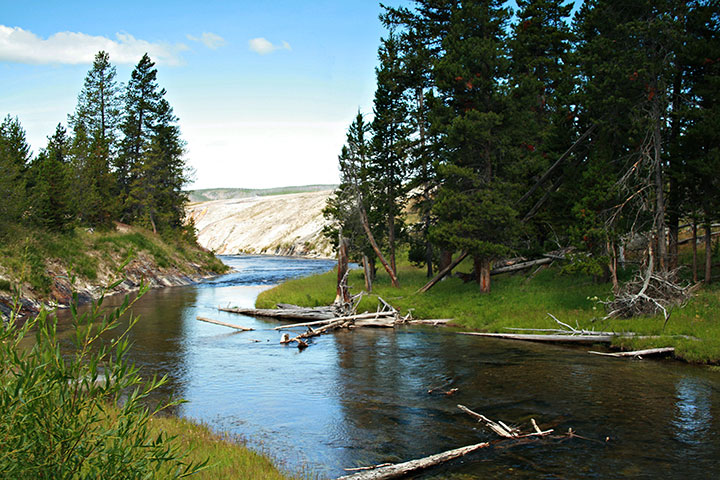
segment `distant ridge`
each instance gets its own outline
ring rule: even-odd
[[[317,185],[292,186],[263,189],[227,188],[217,188],[193,190],[189,191],[189,201],[193,203],[207,201],[233,199],[260,196],[268,196],[314,192],[333,190],[339,185],[335,184],[319,184]]]

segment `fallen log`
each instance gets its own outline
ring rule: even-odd
[[[228,308],[218,307],[219,311],[238,314],[242,314],[250,316],[254,316],[287,319],[310,320],[319,320],[336,318],[334,314],[319,311],[291,309],[262,309],[240,308]]]
[[[489,446],[490,442],[484,442],[476,444],[458,448],[415,460],[386,466],[379,466],[378,468],[340,477],[336,480],[384,480],[398,478],[405,476],[413,472],[431,467],[463,456],[467,454]]]
[[[395,319],[367,319],[365,320],[356,320],[352,326],[357,327],[371,327],[390,328],[394,328],[396,324]]]
[[[328,319],[311,322],[299,323],[274,327],[274,330],[279,330],[300,327],[321,325],[330,323],[339,320],[351,320],[366,319],[388,317],[393,316],[394,312],[378,312],[376,313],[366,313],[341,317],[335,317]]]
[[[336,307],[331,305],[331,306],[306,307],[298,306],[298,305],[282,303],[276,304],[277,309],[294,310],[310,311],[314,312],[329,313],[335,313]]]
[[[543,342],[570,343],[610,343],[612,339],[621,335],[575,335],[571,334],[561,335],[546,335],[524,334],[487,333],[479,332],[458,332],[459,334],[506,339]]]
[[[459,263],[467,257],[468,253],[467,251],[463,251],[456,259],[443,269],[432,279],[415,293],[423,293],[427,291],[431,288],[454,269]]]
[[[433,325],[431,326],[446,325],[454,320],[452,319],[417,319],[413,320],[409,320],[404,323],[414,325]]]
[[[588,353],[605,356],[618,357],[635,357],[640,358],[644,356],[673,354],[675,351],[675,347],[661,347],[659,348],[654,348],[634,351],[622,352],[605,352],[589,351]]]
[[[285,344],[293,342],[297,342],[299,347],[303,348],[308,346],[304,339],[321,335],[330,330],[339,327],[348,321],[346,320],[338,319],[315,330],[309,327],[307,331],[292,338],[286,333],[281,337],[281,344]]]
[[[205,322],[223,326],[235,329],[241,331],[253,331],[253,329],[223,322],[208,318],[199,316],[196,317],[197,320]]]
[[[481,414],[477,413],[462,405],[458,404],[457,406],[460,410],[476,419],[498,435],[504,438],[513,438],[518,436],[517,430],[509,428],[505,425],[493,421]]]
[[[537,265],[542,265],[550,263],[554,260],[548,257],[545,257],[540,259],[522,262],[507,266],[493,269],[490,273],[491,275],[495,275],[503,273],[507,273],[527,269]]]
[[[384,308],[387,308],[390,312],[395,313],[398,311],[391,305],[382,298],[383,297],[378,296],[378,300],[384,305]]]

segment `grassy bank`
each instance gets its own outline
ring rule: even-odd
[[[175,442],[182,450],[191,452],[185,460],[200,463],[208,459],[208,467],[192,477],[197,479],[280,480],[291,478],[280,472],[266,456],[250,450],[240,443],[230,437],[213,433],[207,426],[184,419],[175,417],[156,417],[151,420],[150,429],[154,435],[164,432],[171,436],[176,436]]]
[[[11,232],[5,232],[0,241],[0,292],[9,293],[13,285],[22,284],[27,295],[40,300],[48,299],[52,293],[55,278],[74,276],[79,284],[102,285],[109,280],[118,265],[130,256],[137,260],[136,267],[151,270],[165,270],[170,273],[191,276],[207,272],[223,273],[227,268],[212,253],[202,249],[193,242],[183,238],[162,237],[139,227],[121,225],[116,229],[94,231],[82,228],[77,228],[69,232],[60,233],[22,226],[15,226]]]
[[[427,280],[423,271],[408,265],[399,267],[400,289],[391,288],[388,276],[379,273],[373,294],[363,299],[360,310],[376,310],[378,294],[404,313],[411,310],[415,318],[452,318],[456,324],[470,330],[490,332],[508,332],[507,327],[534,328],[559,328],[547,313],[552,314],[565,323],[587,329],[635,332],[642,335],[659,335],[659,338],[619,341],[617,346],[629,349],[670,346],[676,347],[676,356],[687,361],[702,363],[720,363],[720,287],[712,286],[700,290],[685,308],[675,308],[667,325],[663,328],[664,320],[661,316],[621,319],[601,320],[605,313],[604,306],[599,302],[610,296],[611,284],[596,284],[591,277],[579,274],[563,274],[556,267],[545,269],[535,274],[508,274],[493,276],[492,293],[485,295],[480,293],[475,283],[464,283],[458,278],[448,278],[423,295],[415,293]],[[272,308],[277,302],[292,303],[307,306],[328,305],[334,300],[336,273],[331,272],[321,275],[293,280],[261,293],[257,301],[258,308]],[[356,293],[363,289],[363,279],[361,270],[354,270],[349,277],[351,292]],[[459,271],[471,271],[470,265],[460,265]],[[680,337],[695,337],[699,340]]]

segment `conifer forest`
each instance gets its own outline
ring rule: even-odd
[[[79,94],[76,108],[67,118],[67,128],[61,122],[47,141],[47,146],[33,157],[26,139],[26,132],[16,117],[8,114],[0,126],[0,189],[5,197],[0,207],[0,235],[13,225],[24,224],[57,232],[69,231],[78,226],[91,227],[108,227],[115,221],[143,226],[160,233],[183,232],[184,208],[188,196],[182,189],[189,179],[183,156],[185,144],[180,135],[177,119],[165,96],[165,90],[158,85],[155,64],[146,53],[139,61],[126,84],[120,84],[108,54],[102,50],[96,56]]]
[[[377,258],[397,284],[396,253],[399,242],[409,242],[411,261],[426,267],[428,275],[449,264],[454,252],[470,256],[481,291],[490,291],[490,270],[497,259],[562,250],[575,268],[619,287],[617,271],[631,255],[652,273],[672,279],[677,270],[679,235],[682,228],[707,237],[706,261],[693,257],[693,277],[711,281],[711,225],[720,215],[720,10],[715,0],[618,2],[606,0],[587,1],[571,16],[573,4],[543,0],[519,0],[515,14],[500,0],[470,2],[416,0],[403,7],[385,6],[381,19],[388,31],[378,50],[377,85],[372,112],[359,112],[347,130],[347,140],[339,159],[342,183],[324,214],[334,222],[327,235],[346,238],[352,253],[374,269]]]

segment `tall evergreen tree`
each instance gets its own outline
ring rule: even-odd
[[[683,133],[679,143],[679,149],[684,160],[682,175],[679,183],[685,198],[684,210],[691,218],[699,220],[703,226],[706,240],[704,277],[707,284],[711,282],[712,253],[710,237],[712,222],[720,218],[720,178],[717,173],[720,169],[720,83],[720,15],[717,8],[718,2],[711,0],[696,0],[691,2],[687,26],[688,38],[683,51],[683,59],[687,74],[684,95],[686,99],[681,110],[683,121]]]
[[[135,212],[135,220],[152,227],[153,231],[182,228],[184,218],[184,208],[188,195],[182,190],[188,180],[183,156],[185,143],[181,138],[177,120],[170,105],[164,98],[160,98],[153,112],[155,122],[153,126],[149,144],[144,151],[141,161],[134,163],[130,173],[132,181],[127,203],[130,212]]]
[[[369,158],[368,177],[363,180],[371,185],[372,193],[366,200],[373,203],[373,210],[383,217],[387,226],[387,243],[391,268],[397,276],[396,257],[396,238],[401,226],[400,219],[404,204],[406,191],[408,184],[406,180],[410,130],[408,124],[408,114],[404,94],[402,65],[399,56],[398,40],[392,35],[382,41],[379,51],[380,66],[376,69],[377,85],[374,102],[374,118],[371,125],[373,150]]]
[[[543,188],[537,188],[533,194],[528,193],[549,169],[574,142],[574,129],[570,95],[573,88],[573,80],[569,59],[572,43],[569,21],[572,5],[546,0],[521,0],[509,45],[510,61],[510,79],[508,83],[508,115],[512,124],[512,155],[522,163],[522,169],[519,174],[526,192],[518,208],[525,218],[530,221],[528,234],[532,235],[528,247],[542,247],[538,245],[547,235],[547,225],[558,218],[550,212],[561,211],[560,218],[564,219],[566,212],[561,209],[538,209],[562,183],[562,177],[554,174]]]
[[[30,168],[33,179],[33,186],[30,193],[31,203],[31,217],[34,222],[54,231],[64,231],[71,228],[75,212],[73,205],[72,191],[69,174],[70,162],[70,140],[64,127],[58,123],[55,133],[48,140],[47,146],[33,162]]]
[[[444,159],[440,167],[442,182],[434,208],[438,221],[431,234],[438,244],[468,251],[474,259],[476,277],[482,292],[490,292],[490,271],[493,260],[506,254],[517,231],[516,212],[512,207],[517,194],[512,183],[517,165],[508,154],[508,119],[504,116],[505,102],[502,86],[508,79],[508,65],[505,47],[506,26],[509,19],[509,13],[499,0],[489,0],[463,4],[452,10],[449,32],[442,42],[444,54],[438,61],[435,71],[441,103],[433,114],[435,124],[443,133],[445,145]]]
[[[436,253],[428,235],[433,221],[432,209],[439,180],[436,167],[439,149],[442,143],[437,129],[431,129],[430,120],[431,107],[435,102],[435,80],[433,72],[436,61],[443,55],[442,40],[447,34],[452,6],[457,2],[416,0],[412,8],[404,7],[393,8],[383,5],[384,12],[381,18],[385,26],[397,35],[399,54],[402,65],[402,77],[398,79],[405,91],[409,125],[411,129],[408,139],[411,145],[408,161],[408,188],[410,192],[410,206],[418,216],[418,221],[409,228],[410,249],[409,254],[411,261],[426,265],[428,277],[432,276]]]
[[[115,79],[116,75],[115,67],[111,65],[108,54],[102,50],[95,57],[93,65],[85,79],[83,88],[78,97],[78,103],[74,114],[69,116],[69,124],[74,130],[73,144],[75,180],[78,186],[78,210],[82,221],[91,225],[107,224],[114,215],[119,206],[115,200],[115,177],[111,173],[111,165],[116,163],[118,144],[118,129],[121,116],[121,106],[120,89]]]
[[[140,169],[143,158],[150,145],[156,121],[158,105],[165,93],[165,89],[160,89],[157,82],[157,69],[148,55],[144,54],[132,73],[124,95],[124,110],[120,128],[123,135],[118,156],[115,165],[118,184],[118,195],[123,205],[123,218],[132,218],[138,215],[138,211],[133,209],[138,204],[128,204],[128,199],[132,185],[136,180],[135,176]]]
[[[30,149],[26,139],[25,132],[18,119],[7,115],[0,124],[0,190],[3,194],[3,199],[0,203],[0,229],[5,225],[19,221],[26,206],[25,197],[25,189],[26,185],[25,174],[30,157]]]

